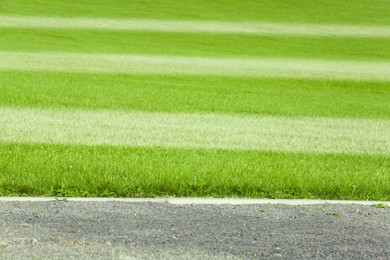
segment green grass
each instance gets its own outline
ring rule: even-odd
[[[0,28],[0,54],[7,58],[0,60],[0,112],[12,111],[0,120],[0,195],[140,197],[169,196],[301,198],[375,200],[390,201],[390,170],[388,149],[390,110],[390,91],[387,73],[390,63],[390,37],[358,36],[356,26],[355,33],[345,37],[330,34],[318,36],[280,35],[254,35],[235,33],[207,33],[99,30],[85,29]],[[340,25],[381,26],[384,33],[390,25],[390,0],[298,0],[242,0],[238,1],[168,0],[124,1],[82,0],[78,1],[58,0],[0,0],[0,16],[36,16],[186,21],[259,22],[294,25],[309,24],[332,24],[335,31]],[[178,133],[183,138],[205,136],[206,129],[196,130],[198,114],[208,114],[214,118],[265,117],[271,122],[276,118],[286,118],[285,122],[259,137],[281,135],[280,140],[268,140],[284,145],[297,138],[303,142],[274,152],[239,150],[215,149],[207,138],[196,139],[201,148],[173,148],[171,143],[165,146],[143,147],[120,146],[126,140],[133,140],[123,129],[134,121],[150,127],[152,133],[173,136]],[[86,134],[87,138],[107,134],[108,145],[122,138],[116,131],[122,129],[123,140],[116,146],[98,146],[94,143],[73,145],[58,139],[63,130],[74,122],[75,130],[67,132]],[[242,138],[249,148],[256,140],[257,126],[228,125],[235,120],[226,120],[226,129],[217,124],[213,134],[231,142],[239,140],[244,129],[256,128]],[[301,61],[314,60],[314,65],[285,63],[279,73],[261,74],[258,67],[244,66],[247,59],[265,59]],[[110,54],[150,56],[140,76],[131,73],[132,60],[121,63],[122,55],[107,63]],[[181,71],[181,63],[153,64],[154,55],[168,57],[183,56],[190,65]],[[160,132],[152,127],[164,121],[155,114],[156,122],[147,121],[154,112],[160,112],[171,120],[179,118],[182,125],[171,123]],[[322,152],[290,152],[304,144],[306,139],[321,144]],[[309,131],[306,124],[299,130],[289,129],[302,120],[323,120],[323,126]],[[121,125],[110,126],[108,121],[120,118],[120,112],[138,116]],[[332,152],[344,142],[356,145],[349,154]],[[358,147],[378,148],[382,152],[375,155],[361,155]],[[47,137],[57,141],[52,144],[29,143],[29,135],[37,142]],[[22,115],[33,113],[11,127],[12,115]],[[343,135],[344,140],[331,147],[320,140],[334,140]],[[104,123],[92,116],[90,121],[78,115],[106,115]],[[92,121],[95,126],[88,135],[89,126],[78,129],[80,117],[85,125]],[[349,70],[351,77],[326,77],[328,73],[341,74]],[[38,65],[32,56],[20,53],[41,53]],[[350,132],[334,122],[349,122]],[[299,67],[306,66],[303,79],[298,79]],[[63,72],[48,72],[56,66],[64,67]],[[156,74],[172,69],[169,65],[175,66],[171,75]],[[220,74],[208,75],[209,70],[218,70],[222,66]],[[103,66],[109,67],[109,73],[98,73]],[[376,82],[383,73],[388,81]],[[44,118],[45,122],[35,121],[29,125],[27,121]],[[336,70],[332,70],[336,64],[345,64]],[[50,122],[55,126],[49,129],[45,123]],[[190,123],[184,124],[183,118],[189,118]],[[30,72],[36,65],[40,71]],[[309,151],[310,146],[298,151]],[[56,53],[50,60],[50,52]],[[202,62],[195,62],[198,56]],[[339,132],[331,134],[337,128]]]
[[[290,116],[305,116],[367,118],[375,118],[390,119],[390,90],[387,83],[313,80],[264,79],[188,76],[154,76],[77,74],[71,73],[0,72],[0,79],[0,106],[7,107],[25,107],[127,110],[168,112],[227,113]]]
[[[0,190],[2,195],[73,196],[107,196],[134,197],[172,196],[259,197],[282,198],[316,198],[329,199],[390,200],[389,158],[382,156],[357,156],[333,154],[325,155],[298,153],[272,153],[252,151],[205,150],[154,148],[125,148],[98,146],[41,145],[7,144],[0,145]]]
[[[386,0],[346,0],[342,1],[332,0],[301,0],[293,2],[289,0],[264,0],[260,1],[248,0],[235,1],[231,0],[215,0],[211,1],[203,0],[158,0],[136,1],[110,0],[109,5],[106,0],[81,0],[77,1],[59,0],[44,1],[38,0],[0,0],[0,14],[9,14],[66,17],[98,17],[121,18],[143,18],[166,19],[209,20],[234,21],[256,21],[260,20],[281,22],[320,23],[365,24],[390,24],[390,18],[388,14],[390,7],[390,2]]]
[[[241,57],[245,58],[266,57],[295,58],[307,59],[358,60],[363,61],[367,60],[390,61],[390,45],[388,39],[350,38],[267,36],[233,35],[154,32],[134,32],[75,30],[47,29],[5,29],[0,30],[0,42],[1,50],[10,51],[34,51],[39,52],[44,51],[59,52],[106,53],[118,53],[185,56],[220,57]]]
[[[326,212],[325,214],[330,216],[339,217],[341,216],[341,213],[333,212]]]
[[[370,206],[377,208],[387,208],[390,206],[386,203],[376,203],[378,204],[373,204]]]
[[[115,111],[93,111],[61,109],[26,109],[4,108],[0,110],[0,140],[8,142],[66,144],[107,145],[126,147],[162,147],[247,150],[295,152],[331,153],[350,154],[379,154],[386,155],[390,153],[390,120],[384,120],[321,118],[305,118],[262,116],[173,113],[150,113],[131,111],[127,112]]]

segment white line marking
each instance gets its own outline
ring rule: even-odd
[[[153,56],[131,55],[64,53],[41,53],[19,52],[0,52],[0,71],[46,71],[69,72],[100,73],[145,74],[188,75],[211,75],[234,76],[263,77],[294,78],[346,79],[351,80],[361,80],[390,81],[390,62],[371,62],[318,60],[282,59],[269,58],[261,59],[217,58],[170,56]]]
[[[102,30],[148,31],[165,32],[198,33],[211,33],[234,34],[267,35],[300,36],[346,37],[383,38],[390,38],[390,25],[385,25],[380,26],[364,25],[319,24],[280,23],[260,22],[229,22],[207,21],[172,20],[130,19],[132,20],[118,19],[86,18],[68,18],[46,17],[24,16],[0,16],[0,27],[7,28],[36,28],[59,29],[79,29]]]
[[[329,204],[347,204],[370,205],[381,203],[390,203],[390,202],[376,201],[343,200],[326,200],[304,199],[258,199],[236,198],[81,198],[73,197],[67,198],[45,197],[0,197],[0,202],[51,202],[55,201],[84,202],[113,202],[136,203],[163,203],[181,205],[261,205],[270,204],[274,205],[278,204],[285,205],[306,205]]]
[[[5,142],[98,145],[129,146],[136,147],[165,147],[244,150],[278,151],[328,153],[365,154],[390,154],[390,120],[362,119],[305,118],[298,118],[263,116],[206,114],[129,112],[111,111],[74,111],[50,109],[30,109],[0,108],[0,141]]]

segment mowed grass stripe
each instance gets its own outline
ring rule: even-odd
[[[260,35],[278,35],[309,36],[338,37],[390,38],[390,26],[382,26],[323,24],[314,24],[254,22],[229,22],[207,21],[171,20],[134,19],[130,20],[120,19],[86,18],[73,18],[21,16],[3,16],[0,16],[0,27],[7,28],[45,28],[68,29],[109,30],[142,31],[172,32],[199,33],[243,34]]]
[[[70,53],[41,53],[19,52],[0,52],[0,71],[49,71],[72,72],[108,73],[127,74],[152,74],[175,75],[213,75],[259,77],[302,78],[341,79],[358,80],[390,81],[390,62],[371,62],[310,60],[288,59],[250,59],[228,58],[217,58],[169,56],[118,55]]]
[[[25,144],[14,144],[0,143],[0,195],[21,195],[26,194],[38,196],[100,196],[141,197],[168,196],[237,197],[302,198],[382,200],[390,200],[390,161],[384,156],[298,153],[220,150],[208,149],[140,148],[126,147]]]
[[[165,112],[174,113],[181,112],[200,113],[274,115],[296,117],[308,116],[312,117],[361,118],[367,118],[390,119],[390,88],[387,82],[332,81],[328,80],[253,78],[213,76],[186,76],[93,74],[53,72],[16,72],[0,72],[0,107],[39,108],[53,108],[91,110],[102,110],[106,109],[127,111],[132,110],[151,112]]]
[[[53,0],[49,3],[39,0],[0,0],[0,195],[99,196],[145,197],[156,196],[254,197],[388,200],[390,195],[390,126],[389,101],[390,65],[388,51],[390,17],[388,13],[390,2],[379,0],[318,0],[303,0],[297,5],[288,0],[259,1],[247,0],[238,1],[168,0],[125,1],[85,0],[75,1]],[[54,22],[48,28],[44,21]]]
[[[237,35],[215,34],[201,34],[134,31],[130,32],[124,31],[78,30],[38,29],[2,28],[0,36],[0,51],[16,51],[39,52],[43,50],[47,52],[63,52],[94,53],[160,55],[213,57],[264,58],[285,58],[346,60],[373,61],[390,61],[390,39],[383,38],[379,39],[365,38],[303,37],[278,35],[279,36]]]
[[[104,0],[80,0],[76,1],[54,0],[48,2],[40,0],[1,0],[0,13],[7,15],[22,15],[61,17],[82,17],[131,18],[154,19],[180,19],[234,21],[265,21],[295,23],[299,22],[306,23],[332,23],[355,24],[390,24],[390,18],[388,14],[390,7],[390,2],[386,0],[346,0],[342,1],[336,0],[300,0],[298,5],[288,0],[257,1],[249,0],[215,0],[211,1],[197,0],[155,0],[133,1],[113,0],[108,3]]]
[[[204,114],[176,114],[110,111],[76,111],[2,108],[0,112],[0,141],[6,142],[93,145],[127,146],[138,147],[164,147],[245,150],[306,152],[325,153],[366,154],[390,154],[390,120],[372,120],[312,118],[265,117]]]

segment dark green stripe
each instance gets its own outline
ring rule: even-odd
[[[145,0],[141,1],[105,0],[80,0],[76,1],[62,0],[52,0],[48,1],[36,0],[0,0],[0,13],[5,14],[76,17],[142,18],[206,20],[245,21],[261,20],[275,22],[331,23],[360,24],[390,24],[390,18],[388,14],[390,9],[390,2],[386,0],[310,0],[293,1],[289,0],[264,0],[260,1],[248,0],[215,0],[211,1],[203,0]]]
[[[9,107],[104,109],[175,112],[218,113],[234,113],[272,115],[301,116],[341,117],[360,118],[375,118],[390,119],[390,90],[388,83],[312,80],[262,79],[215,77],[177,76],[154,76],[79,74],[65,73],[11,72],[0,72],[0,106]]]
[[[187,56],[230,57],[242,57],[253,58],[258,57],[273,58],[277,57],[284,58],[350,60],[375,60],[390,61],[390,39],[382,39],[311,37],[254,36],[244,35],[192,34],[188,33],[142,32],[97,31],[85,30],[37,29],[9,29],[1,28],[0,33],[0,51],[25,51],[38,52],[42,51],[65,52],[137,54]]]
[[[230,197],[307,198],[334,199],[390,200],[390,162],[388,157],[375,156],[321,155],[298,153],[283,153],[213,150],[198,150],[151,148],[128,148],[49,145],[0,144],[0,195],[17,195],[86,196],[120,196],[124,197],[145,196],[201,196]]]

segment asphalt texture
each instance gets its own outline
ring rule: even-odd
[[[0,202],[0,259],[259,259],[263,258],[270,259],[390,259],[390,208],[377,208],[365,205],[343,205],[333,204],[292,206],[285,205],[176,205],[165,203],[88,202],[48,201],[50,202]]]

